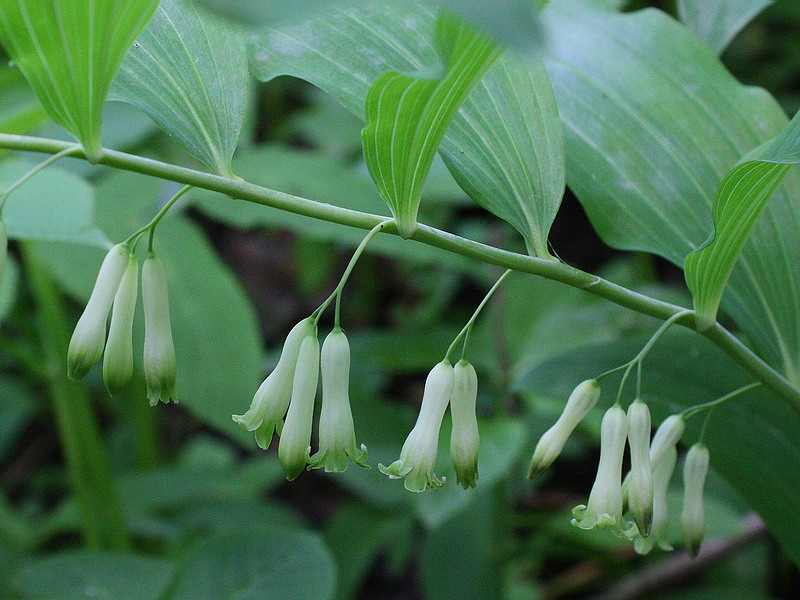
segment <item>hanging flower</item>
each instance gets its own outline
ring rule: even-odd
[[[100,360],[105,346],[108,314],[128,264],[129,250],[124,244],[117,244],[110,249],[102,264],[93,290],[85,309],[76,326],[71,339],[68,352],[68,376],[74,380],[82,379],[92,366]]]
[[[293,480],[303,471],[310,460],[310,448],[315,400],[319,378],[320,360],[320,347],[315,331],[305,336],[300,346],[293,380],[291,398],[278,448],[278,455],[288,480]]]
[[[631,474],[629,492],[629,505],[639,532],[644,537],[649,536],[653,515],[653,483],[650,459],[650,443],[651,425],[649,408],[642,400],[636,399],[630,406],[627,413],[628,425],[628,441],[630,450],[631,466]]]
[[[703,498],[704,486],[709,466],[709,451],[703,443],[697,443],[690,448],[686,457],[683,474],[684,482],[684,492],[682,518],[682,525],[685,542],[688,550],[692,556],[697,556],[704,534],[704,528],[705,524]]]
[[[145,334],[143,363],[149,401],[152,407],[159,402],[178,401],[175,389],[176,371],[176,359],[170,320],[166,272],[162,262],[152,253],[144,262],[142,270],[142,296],[145,321]]]
[[[668,535],[669,510],[667,500],[669,486],[675,467],[677,459],[677,450],[673,447],[666,451],[661,459],[655,466],[653,472],[653,515],[650,536],[643,537],[637,533],[633,537],[635,551],[639,554],[644,555],[648,554],[656,544],[664,551],[673,551]]]
[[[476,487],[478,476],[477,465],[480,439],[475,408],[478,388],[477,375],[473,366],[463,358],[456,365],[454,369],[454,384],[450,403],[452,419],[452,428],[450,444],[451,459],[455,468],[458,483],[465,489]]]
[[[583,529],[602,528],[610,528],[616,533],[622,533],[624,526],[622,512],[622,464],[627,434],[627,419],[625,411],[617,405],[613,405],[604,415],[601,426],[601,451],[597,475],[587,505],[580,505],[574,508],[572,524]]]
[[[350,349],[346,335],[340,328],[336,328],[326,338],[323,344],[321,354],[322,400],[319,427],[319,451],[311,457],[309,468],[324,468],[326,472],[343,472],[348,468],[348,459],[363,467],[370,468],[365,463],[368,456],[366,446],[357,447],[349,396]]]
[[[453,392],[454,382],[454,369],[448,361],[442,361],[435,366],[428,375],[425,386],[422,403],[416,424],[403,445],[399,459],[387,467],[379,463],[380,471],[393,479],[405,478],[404,487],[410,491],[418,492],[441,487],[445,481],[445,477],[439,478],[434,472],[438,448],[438,440],[442,419]]]
[[[135,311],[138,294],[138,261],[133,253],[129,258],[127,267],[115,296],[103,364],[103,375],[105,384],[108,391],[112,396],[129,383],[133,374],[133,338],[132,334]]]
[[[284,344],[278,364],[257,390],[247,412],[242,415],[233,415],[233,420],[248,431],[254,431],[257,444],[265,451],[270,445],[274,432],[280,433],[292,396],[292,385],[301,345],[304,339],[314,331],[312,320],[307,318],[295,325],[289,333]]]
[[[593,408],[599,399],[601,391],[599,381],[592,379],[581,382],[572,392],[562,413],[557,421],[549,430],[544,433],[537,444],[531,460],[528,477],[532,480],[538,479],[559,456],[567,440],[577,426]]]

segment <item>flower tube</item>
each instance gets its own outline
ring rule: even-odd
[[[159,402],[178,401],[175,389],[176,371],[176,359],[170,320],[166,272],[162,262],[152,253],[144,262],[142,270],[142,296],[145,320],[145,333],[143,363],[149,401],[152,407]]]
[[[653,515],[653,483],[650,459],[650,442],[651,424],[649,408],[642,400],[636,399],[629,408],[627,413],[628,423],[628,439],[631,461],[631,474],[629,490],[629,505],[639,531],[643,537],[649,536]]]
[[[692,556],[697,556],[704,534],[705,527],[703,497],[704,487],[709,465],[709,451],[703,443],[697,443],[690,448],[686,457],[683,474],[684,478],[684,493],[682,517],[682,528],[687,549]]]
[[[128,260],[128,264],[114,299],[112,314],[104,356],[103,369],[104,382],[108,391],[112,396],[130,382],[133,374],[133,324],[138,293],[138,261],[133,253]]]
[[[638,554],[645,555],[649,553],[656,544],[664,551],[673,551],[668,535],[669,512],[667,499],[669,486],[675,467],[677,459],[677,450],[673,447],[666,451],[661,459],[653,469],[653,516],[650,535],[646,538],[639,535],[634,535],[634,549]]]
[[[452,428],[450,444],[451,459],[455,468],[458,483],[465,489],[476,486],[478,477],[477,465],[480,439],[475,408],[476,404],[478,388],[477,375],[473,366],[463,358],[456,365],[454,369],[454,385],[450,402],[452,421]]]

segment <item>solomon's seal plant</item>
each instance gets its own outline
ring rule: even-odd
[[[267,2],[296,13],[296,23],[233,24],[202,6],[236,4],[185,0],[0,0],[0,40],[11,65],[0,74],[0,148],[0,319],[6,318],[18,271],[25,275],[18,296],[35,300],[35,323],[0,331],[0,346],[50,389],[72,488],[63,514],[75,504],[92,557],[112,555],[126,561],[132,548],[157,547],[174,531],[192,530],[206,506],[172,528],[129,506],[130,480],[114,480],[122,452],[106,457],[101,426],[108,412],[116,445],[133,438],[146,447],[128,462],[194,464],[207,455],[227,466],[246,454],[255,466],[196,494],[223,492],[225,503],[249,485],[263,495],[269,468],[300,486],[330,477],[357,497],[378,498],[376,511],[336,512],[336,531],[367,519],[380,524],[354,543],[370,557],[423,521],[426,560],[436,554],[452,524],[493,528],[492,539],[538,526],[528,503],[556,479],[552,464],[582,456],[598,460],[595,481],[569,521],[580,530],[607,530],[643,555],[678,545],[669,532],[679,519],[669,500],[675,468],[683,452],[682,546],[694,557],[705,537],[706,476],[713,466],[757,510],[796,559],[800,549],[792,510],[766,510],[764,497],[795,498],[800,485],[796,415],[800,413],[800,179],[790,174],[800,162],[800,112],[791,121],[775,101],[736,82],[718,58],[743,14],[715,14],[739,3],[678,1],[683,25],[657,11],[623,13],[615,1],[549,0],[534,23],[529,2],[499,3],[479,19],[467,3],[399,1],[332,2],[307,15],[297,3]],[[206,238],[219,220],[227,228],[287,227],[301,240],[293,268],[304,296],[263,328],[284,342],[264,354],[252,305]],[[656,253],[684,271],[685,289],[660,289],[640,264],[610,280],[562,261],[548,236],[567,186],[582,204],[600,238],[617,249]],[[161,446],[153,415],[190,414],[226,440],[183,453]],[[0,498],[0,535],[30,548],[72,519],[7,518],[22,490]],[[253,96],[254,78],[266,84],[281,75],[305,79],[342,106],[283,109],[294,93]],[[496,30],[507,4],[518,4],[534,49]],[[415,261],[411,269],[373,267],[348,282],[367,251]],[[110,98],[147,113],[145,133],[104,109]],[[763,457],[784,453],[788,465],[761,487],[740,474],[769,468]],[[554,291],[549,282],[617,304],[624,318]],[[25,115],[8,114],[16,87],[24,87],[34,104]],[[336,116],[338,109],[360,122],[341,149]],[[29,136],[47,121],[62,127],[68,140]],[[98,420],[89,391],[100,385],[100,360],[107,396]],[[405,295],[387,284],[420,277],[430,285]],[[75,324],[60,292],[88,301]],[[331,240],[343,243],[352,254],[341,272]],[[397,391],[419,411],[384,402]],[[16,420],[33,419],[37,411],[21,402]],[[385,425],[398,439],[372,443]],[[522,571],[516,563],[500,568],[511,581]],[[197,500],[181,479],[182,505]],[[161,519],[175,507],[156,497]],[[117,412],[130,416],[130,427],[116,427]],[[438,497],[406,495],[445,487]],[[378,308],[378,316],[359,310],[364,301]],[[36,344],[15,339],[36,330]],[[388,563],[406,558],[394,547]],[[487,552],[494,567],[505,555]],[[449,569],[426,569],[429,579]],[[137,319],[140,284],[143,319]],[[47,157],[29,165],[33,152]]]

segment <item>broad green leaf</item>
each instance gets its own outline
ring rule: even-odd
[[[495,37],[500,41],[510,46],[529,51],[539,49],[541,33],[538,28],[535,18],[536,12],[536,4],[542,0],[474,0],[467,2],[460,0],[436,0],[432,3],[441,6],[468,20],[483,31]]]
[[[97,553],[86,551],[73,551],[59,554],[37,560],[23,569],[13,581],[13,587],[18,597],[39,600],[159,600],[167,588],[175,567],[169,561],[132,554]]]
[[[445,134],[440,152],[459,185],[480,205],[512,224],[523,236],[532,252],[547,257],[547,235],[564,190],[564,158],[561,126],[549,79],[538,59],[518,56],[506,50],[475,87]],[[415,73],[429,71],[441,64],[434,46],[434,13],[429,9],[412,2],[372,1],[324,12],[308,22],[264,31],[251,42],[251,69],[259,80],[267,81],[280,75],[289,75],[307,80],[332,95],[357,117],[365,119],[365,100],[371,84],[384,72]]]
[[[474,490],[478,498],[467,511],[452,518],[437,529],[429,533],[424,542],[421,555],[420,574],[425,597],[430,600],[493,600],[498,598],[498,591],[501,587],[499,569],[500,565],[497,549],[493,542],[500,510],[492,493],[486,489]]]
[[[240,134],[250,93],[250,88],[243,31],[238,27],[198,8],[188,0],[161,0],[151,20],[130,50],[117,75],[112,88],[112,97],[138,106],[188,150],[214,171],[223,175],[230,175],[230,162]]]
[[[688,255],[684,266],[687,283],[693,294],[695,307],[701,326],[708,327],[714,324],[722,294],[731,272],[755,223],[791,165],[800,163],[800,111],[786,128],[774,139],[757,148],[746,156],[723,180],[717,192],[713,208],[715,231],[713,239],[701,249]]]
[[[255,523],[251,535],[246,536],[239,532],[216,534],[198,544],[185,559],[185,564],[169,592],[162,600],[321,600],[329,600],[334,596],[335,574],[334,564],[329,552],[318,536],[302,532],[262,530]]]
[[[423,187],[436,152],[447,128],[469,93],[502,51],[493,40],[450,16],[441,14],[435,22],[435,44],[446,71],[440,79],[427,79],[422,73],[415,77],[391,71],[385,72],[371,85],[366,98],[366,125],[362,133],[364,156],[369,171],[381,194],[392,210],[400,235],[405,238],[410,237],[417,227],[417,215]]]
[[[546,64],[554,86],[566,132],[569,184],[585,208],[594,226],[606,242],[618,248],[654,252],[682,267],[686,255],[702,246],[712,230],[711,202],[722,179],[747,152],[778,135],[789,120],[773,98],[763,91],[740,85],[724,68],[714,54],[693,35],[659,10],[622,14],[600,9],[588,0],[553,0],[541,14],[550,42]],[[800,178],[791,171],[758,220],[732,273],[722,304],[761,356],[798,382],[800,369],[800,294],[796,293],[800,272],[800,262],[790,258],[800,255]]]
[[[80,141],[90,159],[98,160],[101,150],[101,116],[111,82],[126,53],[154,11],[159,0],[96,0],[89,2],[70,0],[0,0],[0,42],[34,89],[50,117]]]
[[[52,240],[71,241],[87,245],[106,247],[110,244],[107,239],[94,225],[94,193],[91,187],[85,180],[57,167],[48,167],[14,190],[8,197],[2,213],[10,238],[17,239]],[[7,160],[0,163],[0,188],[7,188],[32,169],[36,165],[18,160]]]
[[[751,391],[715,409],[704,439],[710,450],[712,467],[761,515],[777,538],[796,562],[800,562],[800,530],[796,525],[797,494],[800,489],[800,432],[796,425],[796,416],[786,404],[764,389]],[[643,397],[650,405],[655,424],[669,415],[693,405],[712,400],[753,381],[751,376],[699,335],[683,330],[673,330],[660,340],[645,360],[642,384]],[[640,350],[646,339],[637,337],[626,341],[590,346],[573,351],[532,370],[518,385],[518,389],[565,398],[577,382],[624,363]],[[686,445],[696,441],[703,424],[704,414],[690,419],[683,440]],[[604,380],[600,408],[608,406],[615,395],[619,378],[615,376]]]
[[[40,103],[17,69],[3,67],[0,71],[0,132],[23,135],[29,133],[46,122],[48,116]]]
[[[773,0],[678,0],[677,4],[679,19],[709,46],[716,54],[721,54],[736,35],[753,19],[762,11],[771,4]]]

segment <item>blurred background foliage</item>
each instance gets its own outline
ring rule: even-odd
[[[0,597],[130,600],[280,599],[445,600],[620,598],[747,600],[800,597],[799,572],[748,507],[720,477],[712,475],[707,496],[709,555],[694,563],[681,552],[640,557],[610,535],[580,532],[569,524],[568,511],[588,494],[596,465],[600,415],[593,413],[569,443],[560,461],[535,485],[525,480],[525,466],[536,441],[560,411],[570,388],[614,359],[631,355],[656,322],[559,284],[524,275],[512,276],[481,319],[472,353],[480,378],[481,451],[479,488],[466,492],[455,485],[443,443],[441,469],[451,480],[445,489],[414,496],[377,472],[352,468],[338,477],[312,471],[287,485],[273,449],[265,454],[229,418],[245,409],[260,379],[275,364],[285,332],[326,298],[363,233],[194,190],[162,223],[155,243],[168,271],[179,372],[180,405],[147,407],[141,372],[134,385],[113,399],[107,396],[97,367],[82,385],[64,390],[62,364],[47,352],[54,328],[41,327],[44,288],[64,313],[60,327],[70,330],[87,298],[103,254],[96,240],[120,240],[146,222],[179,186],[65,160],[19,192],[34,208],[19,221],[34,227],[39,213],[59,209],[74,218],[95,216],[81,243],[54,241],[18,243],[0,297]],[[413,422],[427,370],[436,363],[499,271],[426,246],[380,235],[361,261],[346,289],[343,320],[353,347],[352,400],[358,438],[369,446],[371,464],[392,462]],[[372,212],[385,212],[361,159],[360,123],[328,96],[297,80],[283,78],[253,86],[251,115],[234,161],[234,171],[248,180],[291,193]],[[97,416],[133,546],[124,554],[86,549],[51,406],[60,393],[88,398]],[[792,115],[800,105],[800,3],[779,0],[747,27],[723,55],[723,61],[742,82],[767,87]],[[689,304],[679,271],[651,255],[616,253],[598,240],[577,201],[568,193],[550,236],[553,248],[564,261],[658,297]],[[474,206],[437,161],[426,186],[420,221],[496,245],[525,251],[511,227]],[[133,107],[110,103],[105,120],[105,145],[198,168],[196,161]],[[714,386],[693,365],[717,358],[695,340],[678,335],[656,349],[648,377],[670,383],[679,394]],[[13,67],[0,70],[0,131],[60,136]],[[674,2],[635,1],[629,7],[657,6],[674,14]],[[691,358],[676,381],[674,357],[682,352]],[[4,155],[0,170],[20,170]]]

